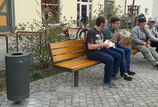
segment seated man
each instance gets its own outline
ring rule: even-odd
[[[111,25],[107,26],[103,31],[105,40],[106,39],[109,39],[110,41],[115,43],[116,44],[116,48],[109,48],[112,50],[116,52],[121,54],[122,57],[120,69],[120,73],[121,77],[122,77],[126,80],[131,81],[132,79],[133,78],[128,75],[133,75],[136,73],[131,71],[130,70],[130,65],[131,53],[131,49],[127,47],[121,46],[119,45],[125,40],[125,36],[121,41],[121,37],[124,36],[122,33],[121,34],[119,30],[120,24],[120,19],[118,18],[112,18],[111,21]]]
[[[106,86],[111,87],[116,87],[116,85],[112,83],[111,84],[112,78],[115,78],[116,74],[118,71],[120,65],[121,59],[121,55],[108,49],[111,46],[107,43],[103,42],[104,38],[102,33],[101,30],[104,29],[107,24],[107,19],[105,17],[101,16],[96,19],[96,26],[90,29],[88,32],[86,40],[86,52],[87,56],[89,59],[96,60],[100,62],[105,64],[104,71],[104,80],[103,80]]]
[[[132,33],[131,37],[132,47],[138,49],[149,62],[149,63],[153,65],[153,66],[158,68],[158,55],[156,51],[150,46],[150,42],[148,41],[149,37],[149,36],[145,29],[146,20],[145,16],[144,18],[139,18],[138,21],[138,25],[132,29],[131,33]]]
[[[156,51],[158,54],[158,33],[154,25],[155,25],[155,20],[153,18],[149,18],[148,23],[145,25],[145,29],[148,34],[148,37],[151,42],[151,46],[154,47],[156,47]]]

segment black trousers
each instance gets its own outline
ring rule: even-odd
[[[158,42],[153,42],[152,40],[151,45],[151,47],[156,47],[156,51],[158,54]]]

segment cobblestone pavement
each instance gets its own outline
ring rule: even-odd
[[[6,95],[0,97],[0,107],[158,107],[158,70],[156,70],[148,63],[147,62],[140,53],[135,54],[137,55],[132,56],[131,69],[131,70],[136,72],[136,76],[133,76],[133,81],[131,82],[126,81],[122,79],[115,81],[119,88],[109,88],[103,85],[103,76],[104,72],[103,71],[104,66],[105,65],[101,64],[82,70],[80,70],[80,74],[79,87],[75,88],[73,85],[73,73],[70,73],[66,72],[49,77],[48,78],[31,83],[31,89],[30,98],[27,99],[23,101],[21,105],[16,105],[12,102],[7,100]]]
[[[5,62],[5,57],[4,56],[6,52],[6,45],[5,38],[4,37],[0,37],[0,70],[3,70],[4,68],[5,63],[4,65]]]

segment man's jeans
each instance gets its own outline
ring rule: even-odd
[[[145,47],[147,46],[141,45],[135,45],[136,50],[137,49],[142,53],[145,58],[146,60],[147,58],[147,61],[151,64],[153,64],[151,65],[155,67],[158,63],[158,54],[155,50],[155,49],[151,47],[149,48]]]
[[[117,54],[116,52],[109,49],[101,49],[103,50],[94,51],[94,54],[88,57],[89,58],[93,60],[96,60],[100,62],[105,64],[104,71],[104,83],[109,84],[111,83],[111,79],[115,77],[119,69],[121,62],[121,56],[118,52]]]
[[[118,46],[115,48],[109,48],[112,50],[121,54],[122,57],[120,69],[120,73],[123,74],[127,72],[128,71],[130,71],[130,67],[131,57],[131,49],[127,47],[123,46]]]

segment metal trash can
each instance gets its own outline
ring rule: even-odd
[[[17,102],[16,103],[20,102],[19,103],[23,100],[29,97],[30,93],[28,92],[30,92],[29,87],[29,75],[30,63],[31,65],[33,61],[33,57],[32,53],[29,53],[19,52],[17,53],[9,53],[5,55],[6,71],[6,78],[7,94],[7,99],[13,101]]]

